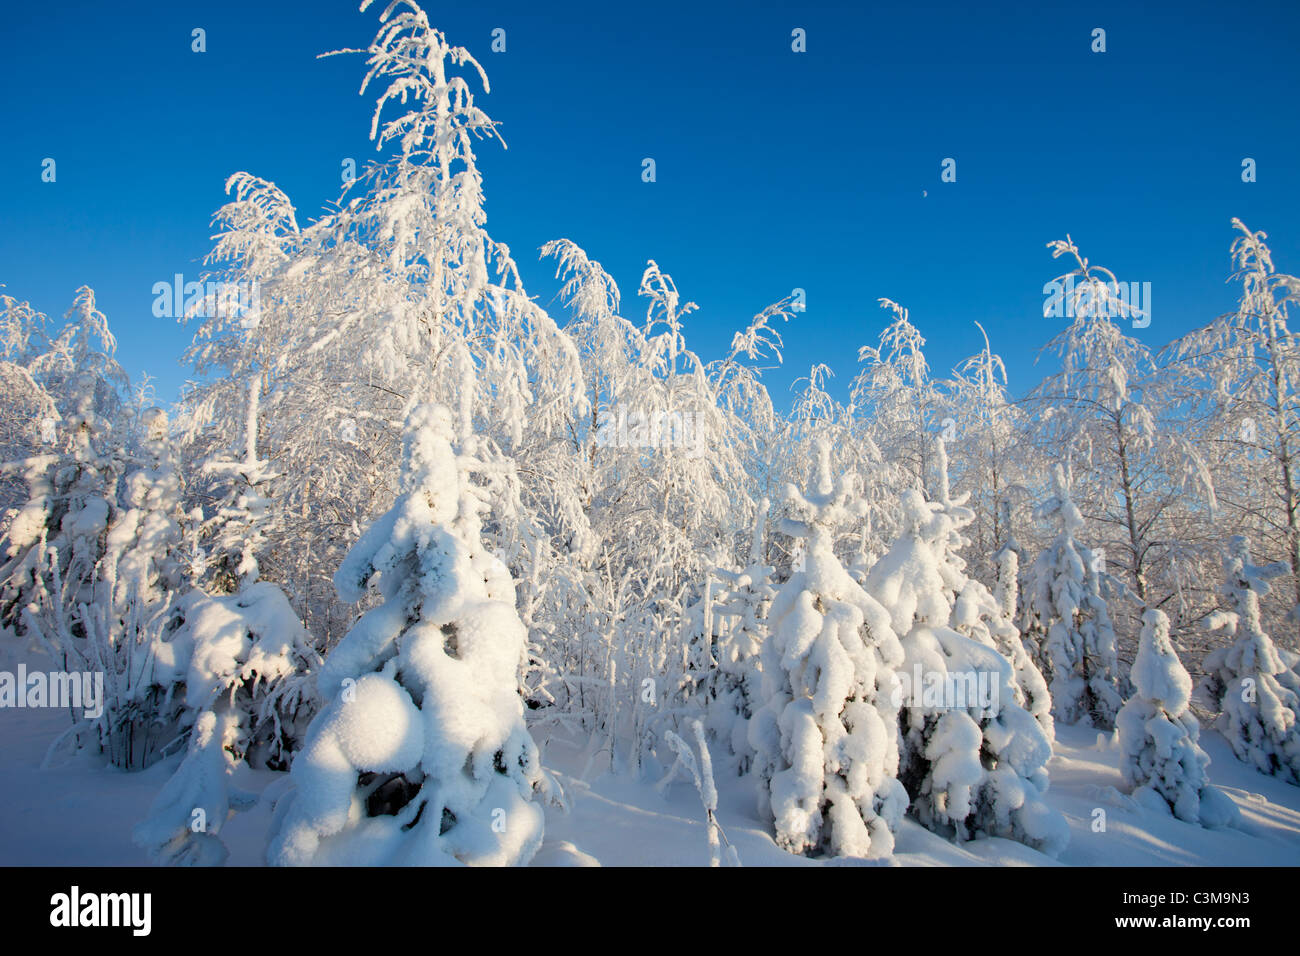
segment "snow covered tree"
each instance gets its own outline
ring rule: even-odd
[[[1107,603],[1101,592],[1102,570],[1099,557],[1076,538],[1085,525],[1082,515],[1071,497],[1071,485],[1064,468],[1058,464],[1053,470],[1054,494],[1036,510],[1039,518],[1056,520],[1060,529],[1054,541],[1036,559],[1030,573],[1029,632],[1047,672],[1055,719],[1066,724],[1084,723],[1109,731],[1124,698],[1116,651],[1116,638]]]
[[[54,398],[47,392],[30,367],[43,342],[46,317],[32,308],[28,302],[20,302],[8,295],[0,295],[0,393],[6,397],[0,408],[0,535],[5,535],[10,522],[24,502],[30,501],[30,482],[24,480],[30,465],[25,463],[42,452],[49,452],[55,440],[54,427],[59,417]]]
[[[956,502],[931,503],[915,488],[902,493],[899,506],[902,534],[868,574],[866,589],[888,611],[894,632],[902,635],[903,660],[892,695],[901,712],[902,749],[898,776],[910,798],[912,813],[926,826],[960,841],[993,835],[1013,839],[1055,856],[1068,843],[1066,821],[1042,799],[1049,783],[1045,766],[1051,755],[1051,738],[1019,701],[1013,668],[991,639],[975,640],[954,629],[954,622],[971,630],[1000,621],[991,600],[974,600],[975,591],[958,580],[961,570],[948,556],[961,522],[973,517]],[[983,607],[993,614],[981,621],[979,613]]]
[[[833,372],[827,365],[819,363],[811,367],[807,376],[797,379],[791,386],[795,399],[783,427],[775,460],[761,470],[765,496],[781,499],[787,485],[800,485],[807,480],[808,463],[818,460],[820,444],[829,446],[834,471],[857,477],[863,472],[855,458],[868,457],[878,450],[853,419],[852,410],[835,399],[829,391]],[[777,569],[777,580],[784,580],[790,567],[797,564],[805,550],[805,543],[799,539],[792,539],[782,533],[778,522],[768,545]],[[865,528],[873,512],[870,496],[875,487],[869,483],[866,487],[853,489],[866,503],[861,519]],[[860,540],[860,546],[869,547],[871,543]],[[837,535],[846,529],[836,529]]]
[[[70,462],[56,468],[53,499],[63,506],[56,536],[41,535],[34,601],[23,610],[25,625],[66,670],[103,674],[104,700],[99,716],[75,718],[73,725],[50,746],[50,757],[63,748],[98,748],[114,766],[135,770],[155,762],[173,733],[176,710],[170,688],[155,686],[150,677],[156,653],[175,627],[174,590],[181,585],[181,569],[173,550],[180,540],[176,511],[178,492],[167,446],[165,417],[155,413],[145,418],[140,460],[133,460],[86,404],[69,418],[73,445]]]
[[[796,568],[774,599],[768,617],[769,636],[763,648],[762,705],[750,722],[749,741],[755,749],[760,811],[773,821],[777,845],[793,853],[879,857],[892,854],[895,832],[908,801],[897,779],[898,747],[897,710],[889,701],[894,668],[902,662],[902,652],[885,610],[849,576],[832,549],[834,531],[862,509],[850,494],[847,477],[832,478],[829,447],[819,444],[810,477],[811,489],[802,495],[791,486],[787,490],[787,505],[804,518],[782,520],[784,533],[805,542],[804,568]]]
[[[1238,759],[1290,783],[1300,785],[1300,677],[1288,667],[1268,634],[1263,629],[1260,618],[1260,598],[1268,593],[1269,581],[1288,572],[1285,562],[1261,566],[1252,564],[1248,540],[1234,535],[1225,554],[1223,596],[1227,607],[1207,619],[1208,628],[1227,637],[1232,643],[1213,652],[1204,660],[1204,692],[1219,715],[1215,727],[1226,737]]]
[[[181,509],[179,480],[169,436],[167,413],[156,407],[144,411],[140,422],[139,463],[123,480],[124,507],[109,531],[107,549],[115,560],[102,572],[113,593],[114,602],[120,604],[132,596],[152,605],[165,600],[180,588],[185,575],[181,560],[182,530],[177,519]]]
[[[167,606],[150,603],[167,584],[169,569],[153,566],[149,548],[136,549],[137,518],[165,505],[166,496],[150,502],[152,481],[145,477],[122,502],[120,483],[128,468],[128,419],[124,406],[128,379],[114,357],[116,342],[90,288],[81,288],[58,336],[33,347],[28,367],[56,407],[60,426],[48,452],[22,462],[30,496],[8,527],[0,570],[0,614],[21,634],[34,640],[69,672],[98,672],[104,674],[104,704],[98,717],[75,716],[73,725],[50,746],[49,757],[64,747],[79,746],[101,750],[114,765],[128,769],[148,763],[155,750],[147,743],[157,701],[141,698],[138,677],[146,659],[144,633],[166,627]],[[156,543],[165,550],[166,521],[144,523],[163,539]],[[124,557],[128,574],[126,585],[118,588],[117,568]]]
[[[80,627],[87,637],[76,653],[82,662],[105,674],[105,707],[99,722],[100,742],[116,765],[129,769],[143,768],[158,760],[175,733],[179,706],[170,679],[154,680],[153,673],[159,656],[165,657],[175,649],[166,645],[182,617],[173,600],[188,584],[182,553],[180,489],[165,411],[151,407],[140,414],[134,454],[121,450],[123,478],[105,500],[109,505],[101,552],[94,566],[94,601],[82,607]],[[63,635],[59,641],[65,654],[79,643]]]
[[[44,334],[45,317],[5,296],[1,320],[16,367],[14,373],[30,385],[28,400],[46,415],[37,423],[42,445],[4,469],[7,474],[22,475],[27,486],[26,500],[12,515],[0,553],[0,624],[24,633],[33,620],[26,615],[41,606],[67,617],[70,632],[85,633],[76,619],[91,598],[94,567],[104,554],[106,528],[116,503],[117,483],[122,474],[126,419],[123,411],[128,378],[115,358],[116,343],[103,313],[96,309],[94,291],[82,286],[59,334],[51,339]],[[58,628],[54,621],[46,619],[47,633]],[[63,597],[50,597],[56,589]]]
[[[648,301],[643,324],[621,319],[617,284],[571,240],[546,244],[542,253],[556,257],[563,295],[577,314],[566,328],[583,360],[586,401],[572,409],[564,431],[549,440],[545,464],[554,479],[546,511],[571,584],[569,609],[545,640],[560,656],[551,681],[596,724],[592,745],[615,762],[615,747],[628,744],[628,762],[639,769],[663,738],[663,725],[688,733],[682,721],[699,717],[718,677],[710,663],[724,620],[713,612],[710,577],[718,566],[729,566],[752,526],[756,482],[747,469],[758,444],[778,433],[752,362],[780,344],[770,325],[781,312],[780,303],[755,316],[722,362],[706,363],[686,345],[685,322],[696,306],[683,300],[671,278],[651,260],[644,271],[638,293]]]
[[[1192,438],[1167,420],[1181,411],[1171,378],[1158,372],[1149,349],[1136,337],[1125,334],[1119,323],[1143,315],[1138,296],[1125,294],[1112,272],[1089,262],[1069,238],[1048,243],[1054,258],[1070,256],[1077,267],[1054,280],[1044,291],[1054,290],[1044,309],[1047,316],[1069,316],[1072,320],[1043,350],[1060,354],[1061,370],[1046,377],[1031,393],[1030,404],[1037,412],[1038,439],[1057,461],[1073,462],[1071,498],[1088,517],[1112,567],[1120,568],[1138,603],[1157,604],[1161,597],[1150,593],[1150,582],[1169,559],[1169,515],[1186,495],[1196,492],[1213,507],[1213,486],[1208,469]]]
[[[134,829],[134,841],[162,863],[186,865],[222,865],[228,854],[219,834],[232,812],[252,808],[257,798],[236,786],[241,765],[284,770],[289,765],[289,748],[298,743],[305,729],[297,725],[311,704],[310,681],[319,662],[298,617],[279,588],[268,582],[255,582],[235,594],[210,596],[198,590],[188,591],[178,602],[179,627],[155,646],[148,677],[150,684],[177,696],[185,711],[177,719],[179,733],[189,735],[185,757],[154,800],[148,817]]]
[[[234,786],[241,765],[284,770],[289,766],[290,750],[298,746],[314,701],[311,686],[320,661],[299,618],[279,586],[257,579],[255,551],[269,501],[249,505],[250,488],[265,467],[256,454],[256,392],[250,403],[244,462],[226,465],[232,474],[248,483],[217,509],[211,553],[195,563],[216,565],[215,595],[197,588],[198,567],[190,567],[194,578],[183,578],[178,569],[171,580],[185,583],[185,592],[175,597],[168,630],[155,635],[140,682],[148,693],[169,703],[172,713],[155,721],[166,726],[175,739],[186,741],[186,755],[154,801],[147,819],[135,827],[134,840],[164,864],[220,865],[228,855],[219,835],[231,812],[248,808],[257,802]],[[176,513],[174,471],[156,466],[129,476],[128,489],[156,506],[150,514],[136,521],[138,548],[156,564],[164,553],[176,568],[181,531],[170,517]],[[155,415],[148,420],[154,461],[165,461],[165,419]]]
[[[967,505],[974,513],[974,519],[965,533],[970,540],[967,554],[974,578],[992,583],[999,574],[996,553],[1009,537],[1013,501],[1024,496],[1024,485],[1036,462],[1033,445],[1027,441],[1030,422],[1024,407],[1009,398],[1005,366],[1000,356],[993,352],[983,325],[976,323],[984,339],[984,348],[958,365],[943,407],[943,432],[950,434],[949,449],[960,449],[960,454],[953,454],[953,483],[968,495]]]
[[[107,318],[97,307],[94,290],[84,286],[77,290],[73,305],[65,316],[65,322],[57,336],[42,343],[39,353],[33,356],[28,367],[54,400],[61,418],[67,421],[74,413],[84,421],[93,416],[102,441],[113,429],[125,426],[124,415],[129,379],[116,359],[117,342],[110,330]]]
[[[1044,729],[1050,739],[1055,740],[1055,733],[1051,699],[1047,681],[1035,661],[1021,634],[1018,625],[1015,582],[1018,570],[1018,554],[1012,547],[1005,546],[995,554],[999,570],[998,586],[992,595],[996,616],[985,613],[984,617],[991,622],[990,627],[1000,652],[1012,663],[1018,693],[1017,701],[1031,713]]]
[[[859,359],[862,368],[854,380],[850,393],[855,412],[867,416],[867,431],[886,459],[903,469],[917,488],[923,487],[932,470],[933,428],[944,406],[943,397],[932,377],[923,350],[925,339],[910,321],[907,309],[889,299],[880,298],[881,307],[893,313],[894,319],[881,333],[878,346],[860,348]]]
[[[1198,385],[1198,411],[1208,419],[1201,432],[1214,457],[1218,508],[1218,524],[1253,536],[1264,555],[1284,559],[1291,569],[1292,586],[1280,611],[1268,618],[1281,628],[1283,613],[1289,642],[1296,642],[1298,616],[1291,612],[1300,604],[1300,398],[1295,387],[1300,378],[1300,349],[1288,325],[1288,310],[1300,300],[1300,278],[1276,270],[1265,232],[1252,231],[1236,217],[1231,224],[1238,233],[1230,250],[1242,289],[1237,308],[1167,347],[1172,371]]]
[[[383,602],[365,613],[328,657],[319,675],[319,691],[329,702],[315,718],[291,771],[296,787],[280,804],[268,859],[274,864],[523,864],[542,843],[542,810],[530,798],[544,784],[536,747],[525,728],[516,677],[527,639],[514,604],[514,585],[506,567],[481,542],[482,489],[471,480],[478,462],[453,450],[453,414],[442,406],[420,405],[411,411],[405,430],[400,496],[350,550],[335,579],[341,594],[354,602],[374,587]]]
[[[774,569],[764,561],[764,534],[770,503],[763,498],[755,522],[747,566],[738,571],[720,569],[716,572],[724,581],[725,588],[712,613],[728,622],[713,649],[713,668],[709,682],[707,703],[709,726],[715,737],[728,745],[740,775],[748,771],[754,753],[748,742],[748,724],[760,701],[761,686],[760,655],[768,636],[767,614],[776,592],[770,582]]]
[[[1143,614],[1143,625],[1132,675],[1135,692],[1119,711],[1116,722],[1121,753],[1121,772],[1128,788],[1140,803],[1171,811],[1180,820],[1212,827],[1227,825],[1240,815],[1229,797],[1209,785],[1206,769],[1211,760],[1199,746],[1199,724],[1189,710],[1192,680],[1179,660],[1169,636],[1169,619],[1161,610],[1149,609]]]
[[[258,292],[255,315],[212,309],[197,328],[190,357],[204,381],[187,398],[191,462],[213,461],[212,437],[240,432],[251,384],[260,378],[263,413],[256,447],[276,479],[276,521],[266,527],[261,569],[286,587],[322,647],[333,644],[351,616],[327,582],[359,530],[390,502],[403,421],[414,404],[435,401],[455,411],[458,440],[481,434],[519,465],[521,513],[484,530],[514,563],[523,552],[543,558],[536,579],[531,568],[518,568],[539,602],[560,608],[577,585],[541,544],[554,529],[558,552],[564,530],[546,523],[547,512],[565,510],[566,458],[554,454],[568,416],[583,398],[577,350],[547,313],[526,294],[508,247],[488,235],[481,176],[474,153],[477,139],[499,139],[496,125],[479,104],[475,88],[489,89],[484,72],[467,50],[450,44],[417,4],[398,1],[383,8],[377,35],[364,51],[367,62],[362,92],[378,91],[370,136],[387,155],[346,186],[335,210],[300,228],[289,198],[273,184],[244,173],[230,178],[231,200],[217,213],[218,235],[211,261],[223,283]]]
[[[965,562],[959,553],[971,543],[964,533],[977,521],[975,510],[967,506],[969,492],[954,499],[951,493],[948,466],[949,459],[945,442],[941,438],[936,440],[934,454],[935,503],[946,520],[946,533],[934,541],[934,552],[952,611],[949,624],[959,633],[995,650],[1009,662],[1012,668],[1012,686],[1015,702],[1033,714],[1050,741],[1054,739],[1054,726],[1050,711],[1051,700],[1045,679],[1026,650],[1015,622],[1015,595],[1004,588],[1000,599],[977,579],[968,575]],[[1005,550],[1001,558],[1008,560]]]

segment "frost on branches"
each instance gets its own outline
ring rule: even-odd
[[[1226,795],[1209,785],[1206,770],[1211,760],[1199,746],[1199,724],[1189,710],[1192,682],[1175,651],[1169,636],[1169,620],[1163,612],[1151,608],[1144,613],[1139,647],[1132,671],[1135,693],[1120,710],[1116,722],[1121,753],[1121,773],[1132,794],[1141,804],[1171,811],[1178,819],[1211,827],[1228,825],[1239,816],[1236,806]]]
[[[1042,656],[1051,675],[1050,691],[1056,719],[1066,724],[1084,723],[1109,731],[1123,700],[1118,672],[1116,637],[1107,603],[1101,592],[1100,557],[1078,541],[1077,536],[1084,526],[1083,516],[1072,499],[1065,471],[1058,463],[1053,470],[1054,494],[1036,511],[1039,518],[1055,518],[1061,528],[1056,538],[1038,557],[1031,570],[1030,611]]]
[[[515,608],[515,589],[507,567],[480,542],[481,489],[469,479],[479,463],[453,450],[453,417],[444,406],[418,405],[409,414],[404,433],[400,496],[350,550],[334,580],[342,596],[356,602],[371,588],[383,601],[363,615],[329,656],[318,680],[321,695],[331,701],[314,720],[291,772],[296,787],[278,806],[268,860],[279,865],[477,864],[526,864],[542,842],[543,813],[531,797],[544,784],[536,747],[524,726],[517,680],[527,634]]]
[[[1210,629],[1225,634],[1233,642],[1208,654],[1203,665],[1207,675],[1202,687],[1219,716],[1214,726],[1227,738],[1238,758],[1263,772],[1300,786],[1300,678],[1285,663],[1260,621],[1260,598],[1269,592],[1269,581],[1286,573],[1286,564],[1276,563],[1262,567],[1252,564],[1248,540],[1236,535],[1230,542],[1224,561],[1225,579],[1222,592],[1227,606],[1206,621]]]
[[[897,716],[887,697],[902,653],[885,611],[851,578],[833,551],[833,532],[850,518],[860,515],[860,503],[851,496],[848,476],[832,479],[828,446],[820,442],[811,478],[813,489],[806,494],[787,488],[788,505],[805,516],[804,520],[784,519],[781,530],[805,543],[803,570],[796,568],[775,597],[768,620],[769,636],[763,650],[763,705],[750,723],[750,740],[756,752],[760,811],[773,820],[777,845],[793,853],[877,857],[892,853],[895,831],[908,800],[896,777],[898,758]]]
[[[902,749],[899,776],[911,800],[911,811],[925,826],[963,841],[986,835],[1014,839],[1051,855],[1059,854],[1068,840],[1068,826],[1042,799],[1048,783],[1045,766],[1051,755],[1051,741],[1040,724],[1018,703],[1012,666],[992,645],[964,636],[952,627],[956,567],[945,556],[956,531],[954,506],[927,502],[919,490],[904,491],[899,506],[902,534],[867,576],[867,590],[888,610],[894,632],[901,634],[905,657],[892,696],[901,709]]]

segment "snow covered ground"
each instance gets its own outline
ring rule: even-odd
[[[1053,865],[1091,866],[1239,865],[1300,866],[1300,789],[1265,777],[1237,761],[1219,734],[1205,730],[1200,741],[1211,757],[1210,781],[1226,790],[1242,812],[1241,829],[1210,831],[1138,807],[1121,793],[1118,744],[1086,729],[1059,726],[1047,802],[1066,816],[1071,828],[1071,843],[1058,862],[1012,841],[991,838],[956,846],[908,819],[899,831],[893,863],[906,866]],[[96,766],[85,759],[43,770],[39,767],[49,744],[67,725],[67,715],[53,710],[0,709],[0,865],[59,865],[82,866],[149,865],[145,852],[131,844],[131,831],[175,767],[177,757],[137,774]],[[580,778],[586,755],[562,741],[552,741],[544,752],[545,764],[567,790],[570,813],[547,809],[545,844],[532,865],[643,865],[648,866],[707,865],[708,859],[702,810],[692,783],[681,778],[661,796],[650,782],[595,771],[587,781]],[[726,777],[718,768],[719,820],[745,866],[824,865],[780,850],[755,816],[752,780]],[[249,771],[239,784],[264,796],[253,810],[234,816],[222,835],[231,852],[229,865],[261,865],[273,801],[289,781],[286,774]],[[1105,832],[1093,831],[1096,809],[1105,810]]]

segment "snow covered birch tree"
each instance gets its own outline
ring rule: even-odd
[[[1237,308],[1170,345],[1166,350],[1175,371],[1200,381],[1210,422],[1205,439],[1216,449],[1216,473],[1223,478],[1223,492],[1215,497],[1224,514],[1220,521],[1256,537],[1266,555],[1284,559],[1293,573],[1287,611],[1300,606],[1300,401],[1295,384],[1300,378],[1300,350],[1288,325],[1288,310],[1300,300],[1300,278],[1276,270],[1265,232],[1252,231],[1236,217],[1231,224],[1239,232],[1230,249],[1242,290]],[[1296,625],[1300,617],[1292,612],[1287,622],[1288,640],[1300,651]]]
[[[22,634],[35,619],[25,615],[48,613],[42,631],[51,634],[61,627],[49,614],[65,619],[69,633],[85,634],[78,618],[92,601],[94,568],[104,553],[106,529],[116,503],[117,483],[123,471],[126,419],[123,409],[129,379],[115,358],[116,342],[90,288],[81,287],[59,333],[51,339],[44,334],[45,317],[6,296],[3,323],[13,357],[23,361],[14,371],[36,391],[29,399],[46,415],[37,425],[45,434],[39,449],[7,466],[6,473],[22,476],[27,486],[26,501],[13,513],[0,552],[0,626],[11,626]]]
[[[877,346],[860,348],[859,355],[861,369],[852,384],[851,397],[856,413],[867,416],[867,432],[889,460],[904,469],[916,487],[923,488],[932,470],[933,427],[943,406],[943,399],[931,375],[923,350],[925,339],[910,321],[908,310],[890,299],[880,298],[879,305],[893,314],[893,320],[882,332]]]
[[[1028,436],[1029,417],[1023,406],[1009,399],[1004,361],[992,351],[985,328],[976,323],[984,339],[984,348],[956,367],[947,400],[944,432],[951,432],[950,448],[961,452],[953,455],[954,483],[969,495],[967,505],[975,514],[966,536],[971,537],[969,555],[973,576],[991,583],[998,575],[995,553],[1009,536],[1012,504],[1024,497],[1025,476],[1032,473],[1035,460]]]
[[[1106,581],[1124,586],[1133,596],[1132,606],[1158,606],[1169,596],[1169,565],[1179,549],[1174,521],[1189,496],[1210,510],[1215,504],[1210,471],[1193,435],[1170,421],[1187,410],[1178,403],[1182,393],[1173,378],[1156,367],[1154,356],[1140,339],[1127,333],[1120,323],[1136,320],[1149,321],[1150,301],[1126,292],[1138,284],[1120,284],[1110,270],[1090,263],[1068,237],[1048,244],[1054,258],[1072,257],[1076,268],[1048,283],[1045,315],[1072,319],[1043,349],[1060,355],[1061,369],[1049,375],[1030,393],[1029,406],[1036,412],[1035,437],[1052,460],[1072,462],[1071,499],[1089,524],[1094,549],[1114,571]],[[1137,626],[1124,626],[1128,603],[1110,608],[1121,636],[1131,636]]]

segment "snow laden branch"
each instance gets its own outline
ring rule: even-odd
[[[699,754],[698,760],[690,745],[671,730],[665,733],[665,740],[676,757],[667,773],[655,787],[662,793],[683,768],[688,772],[700,797],[706,815],[707,835],[711,868],[723,865],[738,867],[740,863],[736,850],[730,843],[717,819],[717,792],[714,781],[711,759],[702,722],[693,719],[690,724]]]

